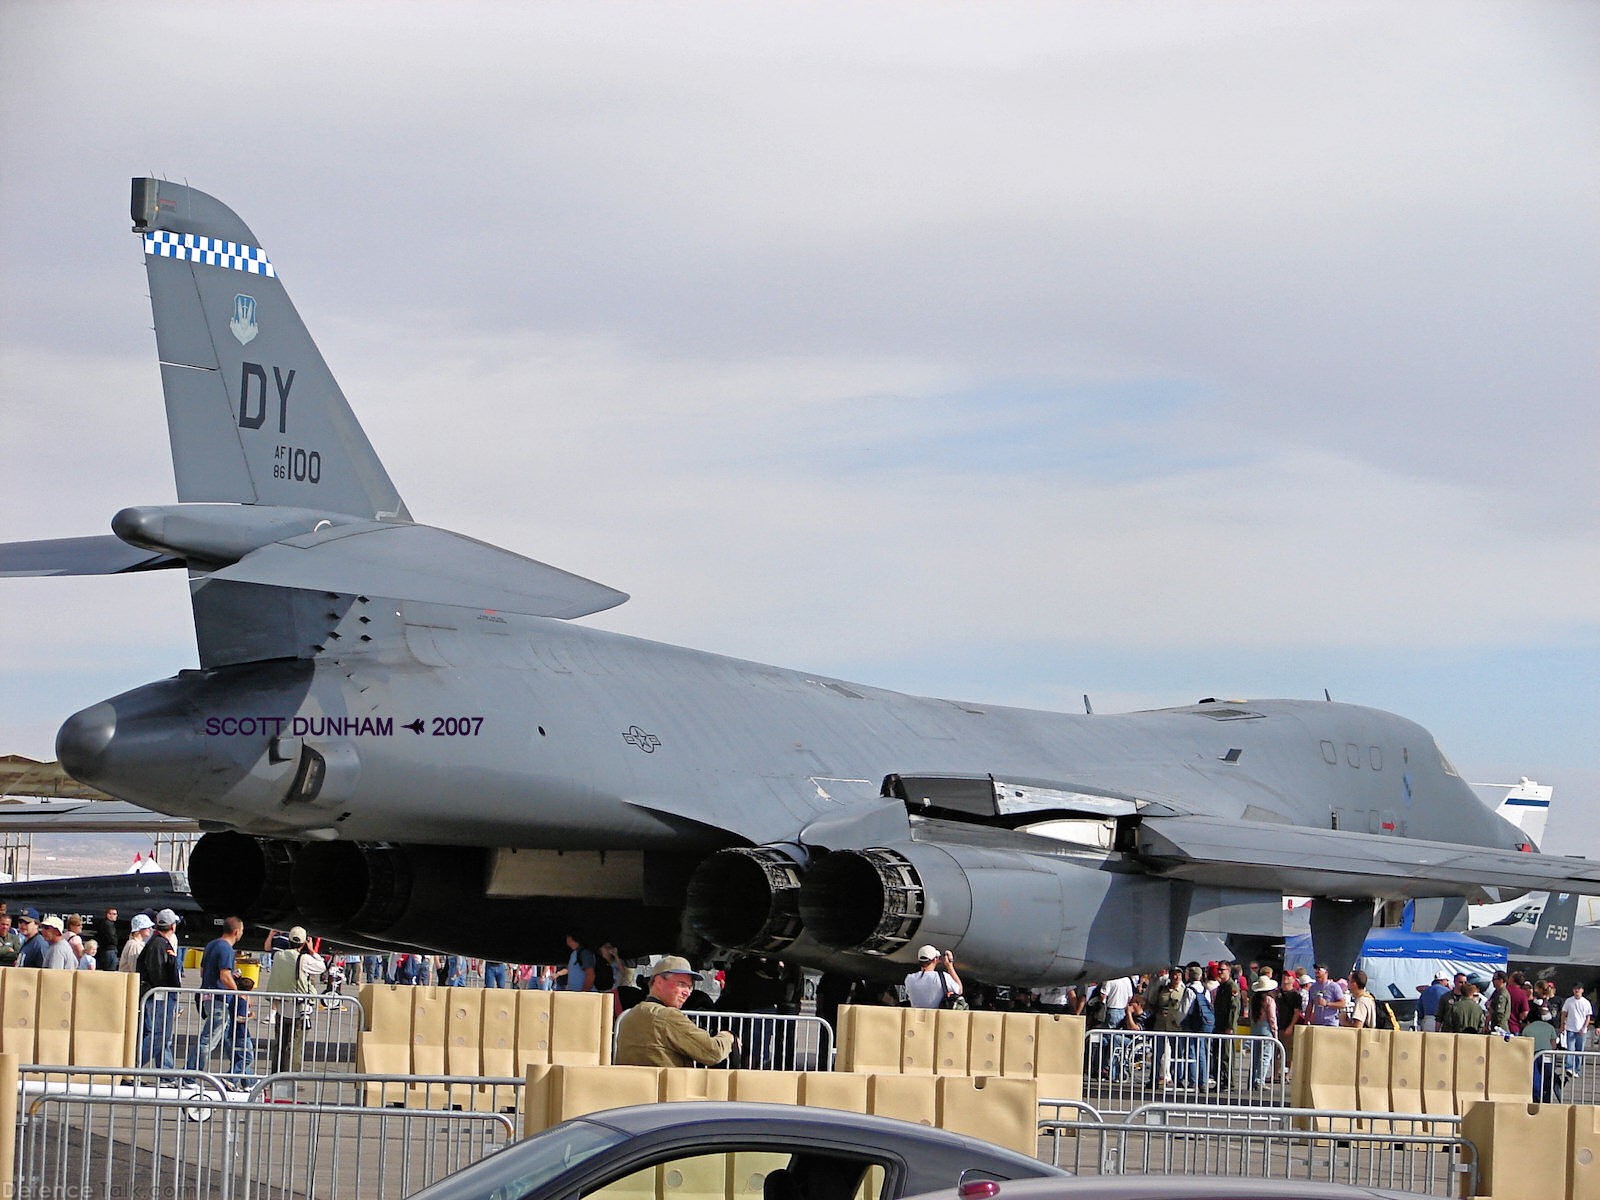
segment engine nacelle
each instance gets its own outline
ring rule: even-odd
[[[1069,856],[1000,848],[908,842],[889,847],[836,851],[810,865],[800,889],[799,909],[806,932],[830,949],[910,961],[918,943],[953,950],[962,970],[988,982],[1029,986],[1125,973],[1131,965],[1170,962],[1177,949],[1172,898],[1172,883],[1136,873],[1117,873]]]
[[[764,847],[723,849],[700,863],[689,880],[685,916],[689,929],[720,948],[766,954],[778,953],[790,946],[801,931],[799,904],[803,852],[796,848]]]

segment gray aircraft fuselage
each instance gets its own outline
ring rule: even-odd
[[[1173,808],[1322,828],[1339,827],[1427,839],[1513,843],[1516,829],[1476,802],[1420,726],[1385,712],[1342,704],[1280,700],[1243,703],[1253,719],[1208,719],[1205,706],[1117,715],[1076,715],[912,696],[544,619],[401,604],[382,614],[391,639],[322,660],[192,672],[115,698],[118,732],[92,760],[76,748],[76,724],[62,740],[75,774],[116,783],[117,794],[160,811],[182,812],[266,836],[293,836],[330,826],[347,839],[384,839],[403,827],[412,841],[570,849],[682,849],[686,837],[709,847],[727,844],[726,829],[753,843],[795,841],[808,823],[877,794],[888,773],[983,773],[1055,780],[1134,796]],[[297,732],[340,764],[312,803],[286,797],[297,761],[270,762],[265,743]],[[149,722],[157,737],[130,738],[129,720]]]

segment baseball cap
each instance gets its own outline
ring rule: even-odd
[[[686,958],[673,955],[663,957],[656,962],[652,970],[652,976],[667,974],[684,974],[697,981],[702,980],[702,975],[694,970]]]
[[[164,908],[156,914],[154,922],[157,928],[171,928],[180,922],[176,913],[171,908]]]
[[[38,910],[30,906],[22,909],[16,914],[16,918],[29,920],[37,922],[40,918],[40,914]]]
[[[41,928],[52,928],[58,932],[64,933],[64,926],[61,920],[58,916],[52,915],[43,919],[40,923]]]
[[[288,932],[289,940],[291,944],[304,944],[308,939],[307,930],[303,927],[298,925],[291,928]]]
[[[931,945],[923,945],[917,951],[917,957],[919,962],[931,961],[941,957],[941,952],[935,947]]]
[[[1451,976],[1446,972],[1442,970],[1435,972],[1434,981],[1446,983],[1450,982]]]
[[[153,922],[150,916],[141,913],[136,915],[132,918],[131,925],[131,932],[137,932],[145,931],[153,928]]]

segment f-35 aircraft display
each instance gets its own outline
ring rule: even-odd
[[[1312,928],[1320,956],[1347,966],[1371,924],[1373,898],[1481,895],[1482,886],[1600,891],[1600,866],[1536,854],[1521,832],[1479,803],[1423,728],[1396,715],[1343,704],[1289,700],[1218,702],[1122,715],[1070,715],[919,697],[641,640],[571,623],[625,601],[623,592],[412,519],[252,231],[216,198],[163,180],[136,179],[133,228],[143,241],[179,504],[123,508],[106,536],[4,546],[0,572],[39,575],[187,567],[201,667],[86,707],[62,725],[56,751],[73,777],[133,803],[198,819],[209,830],[190,856],[190,884],[204,907],[282,926],[295,921],[350,940],[549,962],[563,933],[592,931],[651,950],[696,941],[864,975],[901,975],[920,943],[952,948],[965,973],[994,982],[1039,986],[1157,966],[1174,958],[1186,929],[1273,933],[1284,891],[1317,897]]]

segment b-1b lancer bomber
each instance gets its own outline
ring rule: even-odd
[[[1600,892],[1600,865],[1544,855],[1476,798],[1423,728],[1398,716],[1345,704],[1288,700],[1220,702],[1116,715],[1071,715],[920,697],[632,638],[573,622],[624,602],[625,594],[545,564],[412,519],[251,229],[214,197],[163,180],[135,179],[130,210],[145,256],[179,504],[122,508],[107,535],[0,546],[0,574],[90,574],[186,567],[201,666],[86,707],[61,726],[56,751],[73,777],[139,806],[198,819],[208,831],[191,854],[190,885],[205,907],[276,925],[299,923],[360,944],[408,946],[527,961],[553,961],[563,933],[603,932],[640,949],[717,946],[865,976],[902,975],[921,943],[952,948],[964,972],[992,982],[1043,986],[1157,966],[1174,958],[1186,930],[1277,935],[1282,893],[1312,896],[1318,955],[1348,966],[1371,923],[1374,898],[1482,897],[1487,889]]]

